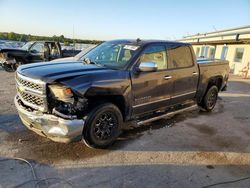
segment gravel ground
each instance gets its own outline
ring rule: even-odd
[[[186,187],[197,188],[220,182],[236,180],[250,176],[250,81],[231,76],[227,92],[221,93],[215,109],[212,113],[194,111],[177,115],[170,119],[164,119],[141,127],[126,131],[112,147],[107,150],[96,150],[87,148],[81,141],[68,144],[55,143],[28,130],[21,124],[13,103],[13,99],[16,92],[15,88],[14,73],[8,73],[0,69],[0,145],[0,187],[13,187],[20,185],[19,187],[64,187]],[[250,187],[250,178],[238,182],[219,185],[213,187]],[[22,158],[28,160],[33,167],[37,177],[33,177],[31,169],[27,164],[13,158]],[[31,181],[35,178],[41,180]]]

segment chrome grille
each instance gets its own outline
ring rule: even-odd
[[[35,96],[28,93],[22,92],[19,91],[20,94],[22,99],[31,103],[32,104],[39,106],[45,105],[44,104],[44,102],[42,98],[40,97]]]
[[[17,81],[23,86],[36,90],[42,91],[43,89],[43,87],[41,85],[27,81],[21,78],[22,77],[17,77]]]
[[[42,111],[47,111],[47,107],[46,90],[46,83],[42,81],[34,79],[29,78],[21,75],[17,73],[16,76],[17,89],[17,93],[21,100],[25,105],[33,108],[34,109]]]

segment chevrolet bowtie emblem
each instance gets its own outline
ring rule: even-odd
[[[25,88],[21,86],[19,86],[18,89],[20,92],[24,92],[25,90]]]

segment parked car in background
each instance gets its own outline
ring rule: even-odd
[[[61,47],[59,42],[42,41],[33,41],[27,43],[21,48],[4,48],[0,49],[0,64],[6,71],[11,72],[15,71],[18,66],[24,64],[39,62],[46,61],[50,61],[57,58],[74,56],[80,52],[80,50],[61,50]]]
[[[4,40],[0,40],[0,49],[3,48],[20,48],[26,43],[24,42],[16,41]]]
[[[76,55],[72,57],[59,58],[54,60],[51,61],[53,62],[64,62],[73,61],[71,62],[79,61],[83,61],[83,58],[85,54],[95,47],[97,46],[95,45],[92,45],[88,46],[88,47],[84,49]]]
[[[16,74],[17,92],[15,99],[15,104],[22,122],[29,129],[56,142],[69,142],[76,139],[82,138],[88,146],[98,148],[105,148],[112,144],[120,134],[127,122],[134,121],[140,126],[146,123],[199,107],[207,111],[212,111],[216,104],[218,93],[226,88],[229,75],[229,62],[224,60],[207,60],[198,64],[191,44],[175,42],[152,40],[116,40],[103,43],[90,51],[83,56],[83,62],[48,62],[45,67],[42,63],[19,66]]]

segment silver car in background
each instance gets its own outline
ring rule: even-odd
[[[73,57],[60,58],[58,59],[52,60],[52,62],[62,62],[77,61],[83,61],[82,57],[88,52],[95,47],[97,46],[95,45],[89,45],[89,46],[85,48],[79,53]]]

